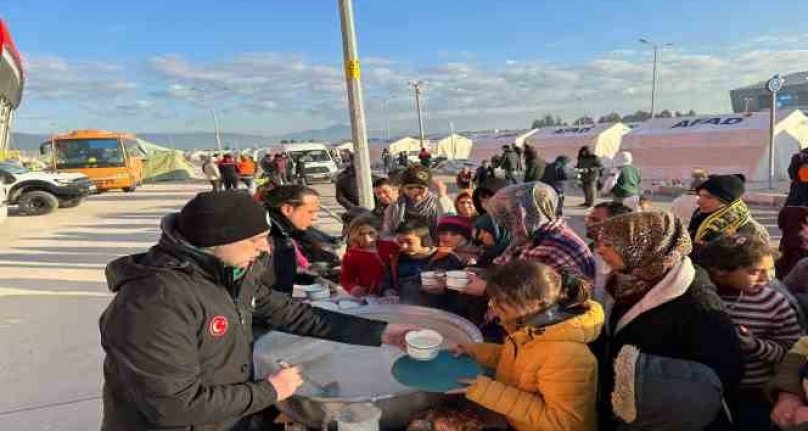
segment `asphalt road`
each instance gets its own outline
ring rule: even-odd
[[[144,251],[157,240],[159,233],[159,218],[175,210],[205,186],[198,184],[162,184],[143,187],[133,194],[113,192],[92,197],[77,208],[60,210],[53,214],[37,217],[11,216],[0,228],[0,346],[0,426],[0,430],[41,430],[82,431],[98,428],[101,416],[102,352],[99,342],[98,317],[112,296],[107,289],[103,273],[104,265],[118,256]],[[333,197],[333,186],[317,185],[327,208],[321,211],[319,226],[333,233],[339,232],[340,224],[328,215],[338,209]],[[579,197],[570,196],[566,213],[572,226],[582,233],[584,209],[574,207],[582,202]],[[776,210],[754,209],[755,217],[768,227],[775,237],[779,237],[776,227]],[[658,202],[665,209],[667,202]]]

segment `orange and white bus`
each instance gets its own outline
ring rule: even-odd
[[[77,130],[52,136],[49,141],[42,143],[40,149],[42,154],[50,156],[50,167],[58,172],[79,172],[88,176],[95,184],[99,192],[118,189],[131,193],[143,182],[143,160],[145,155],[140,148],[134,136],[127,133],[98,130]]]

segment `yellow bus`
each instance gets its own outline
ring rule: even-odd
[[[134,136],[127,133],[98,130],[77,130],[52,136],[49,141],[42,143],[40,149],[42,154],[50,157],[50,165],[56,172],[79,172],[88,176],[95,184],[99,192],[118,189],[131,193],[143,182],[143,160],[145,155],[141,150]]]

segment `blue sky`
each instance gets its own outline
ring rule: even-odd
[[[728,89],[767,78],[771,73],[808,70],[807,33],[799,24],[808,20],[808,2],[720,0],[688,1],[354,0],[370,129],[377,131],[389,124],[394,133],[413,132],[414,117],[406,80],[417,78],[427,80],[427,117],[430,129],[438,131],[454,120],[459,129],[520,127],[544,113],[557,113],[570,120],[578,116],[647,109],[650,83],[650,50],[636,42],[639,37],[675,44],[662,54],[659,107],[713,113],[729,110]],[[341,45],[337,0],[203,0],[191,1],[3,0],[3,14],[26,61],[30,84],[15,127],[21,131],[42,132],[83,127],[99,127],[143,131],[188,131],[209,129],[208,108],[215,105],[227,130],[271,135],[347,122],[341,67]]]

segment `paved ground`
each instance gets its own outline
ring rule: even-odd
[[[106,263],[118,256],[145,250],[157,239],[159,218],[178,208],[204,186],[196,184],[164,184],[143,187],[133,194],[111,193],[92,197],[78,208],[62,210],[48,216],[34,217],[11,216],[0,228],[0,346],[0,425],[0,430],[44,430],[81,431],[98,428],[100,421],[101,353],[97,324],[97,319],[111,297],[104,281],[103,268]],[[581,230],[583,210],[572,207],[581,203],[580,198],[572,196],[568,198],[570,223]],[[754,215],[775,233],[776,211],[757,208]],[[323,210],[319,224],[328,231],[337,232],[340,226]],[[332,187],[321,185],[316,187],[324,194],[326,207],[336,210]]]

